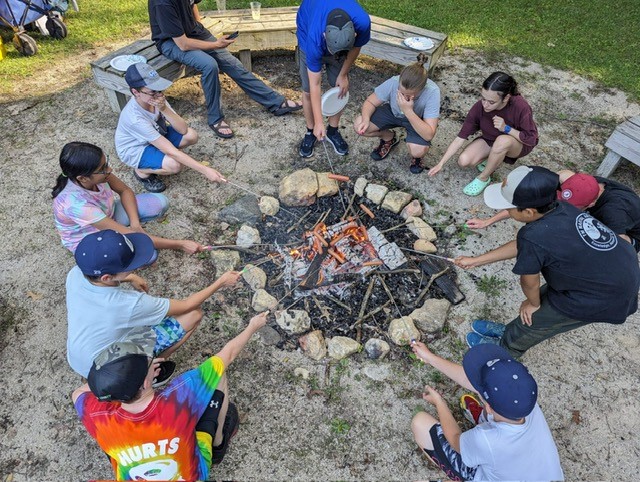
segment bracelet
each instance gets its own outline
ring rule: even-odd
[[[503,132],[506,134],[509,134],[512,128],[511,126],[507,125],[506,124]]]

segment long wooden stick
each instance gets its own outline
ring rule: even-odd
[[[362,319],[366,310],[370,296],[371,296],[374,284],[377,278],[373,277],[370,282],[362,302],[359,313],[358,318],[356,322],[356,342],[360,343],[362,335]]]
[[[298,225],[300,225],[303,220],[311,214],[311,211],[307,211],[299,220],[290,227],[287,229],[287,233],[289,233],[295,229]]]
[[[432,275],[429,280],[426,287],[425,287],[419,295],[415,302],[415,303],[416,308],[420,302],[424,296],[425,296],[435,280],[444,274],[448,271],[449,271],[449,267],[446,267],[446,268],[439,272]]]
[[[329,295],[325,295],[325,297],[331,301],[344,309],[350,314],[352,313],[352,308],[339,300],[336,298]]]
[[[353,205],[356,195],[356,193],[354,193],[351,197],[348,205],[346,209],[345,210],[344,214],[341,218],[341,220],[345,220],[348,216],[348,213],[351,208]]]
[[[402,315],[396,302],[394,297],[389,288],[382,277],[378,276],[378,278],[381,282],[384,289],[389,298],[393,303],[398,313],[398,316],[402,317]]]

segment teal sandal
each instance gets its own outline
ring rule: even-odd
[[[469,196],[476,196],[480,195],[489,184],[491,181],[490,177],[487,181],[483,181],[477,178],[476,178],[470,183],[463,188],[463,193]]]
[[[485,160],[480,163],[481,164],[476,165],[476,167],[479,172],[483,172],[485,169],[487,164],[487,160]]]

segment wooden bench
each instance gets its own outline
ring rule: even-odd
[[[607,154],[597,170],[598,175],[604,177],[611,175],[618,166],[623,158],[628,160],[636,165],[640,165],[640,116],[636,116],[619,125],[614,131],[605,144],[608,149]]]
[[[288,48],[297,46],[295,20],[298,7],[262,8],[260,20],[256,21],[251,18],[250,10],[230,10],[223,12],[203,12],[202,24],[215,35],[226,34],[239,30],[240,34],[236,40],[229,48],[231,52],[238,53],[240,60],[247,69],[251,71],[251,51]],[[185,76],[198,74],[179,63],[169,59],[160,54],[151,39],[141,39],[102,58],[91,63],[95,82],[104,88],[111,106],[115,112],[120,112],[126,103],[130,94],[124,78],[124,73],[112,68],[109,64],[114,57],[121,55],[137,54],[145,57],[150,65],[163,77],[173,81]],[[377,58],[404,65],[414,62],[418,52],[405,46],[402,42],[406,37],[419,36],[431,38],[434,44],[433,48],[424,52],[429,56],[428,69],[430,73],[443,53],[446,46],[447,35],[373,16],[371,16],[372,26],[371,39],[362,49],[362,53]]]

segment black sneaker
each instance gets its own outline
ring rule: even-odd
[[[145,178],[140,177],[134,170],[134,175],[138,181],[142,184],[147,191],[154,193],[159,193],[165,191],[166,187],[165,183],[155,174],[152,174]]]
[[[422,158],[413,158],[409,169],[411,173],[415,174],[419,174],[423,172],[425,168]]]
[[[339,155],[343,156],[348,154],[348,145],[338,130],[336,129],[334,133],[330,135],[328,131],[326,137],[331,144],[334,148],[335,152]]]
[[[395,145],[396,146],[399,142],[399,140],[394,132],[393,138],[387,142],[380,138],[379,146],[371,152],[370,156],[373,160],[378,161],[385,159],[389,154]]]
[[[236,405],[230,402],[228,406],[227,412],[223,427],[223,440],[221,445],[212,448],[212,465],[216,465],[221,463],[227,451],[230,441],[237,433],[239,425],[239,417]]]
[[[316,136],[313,133],[307,132],[304,137],[300,145],[299,150],[299,155],[304,158],[312,157],[314,151],[314,147],[317,140]]]
[[[171,361],[164,361],[160,363],[160,371],[156,378],[154,378],[152,385],[153,388],[158,388],[165,385],[169,380],[175,370],[176,366],[175,362]]]

